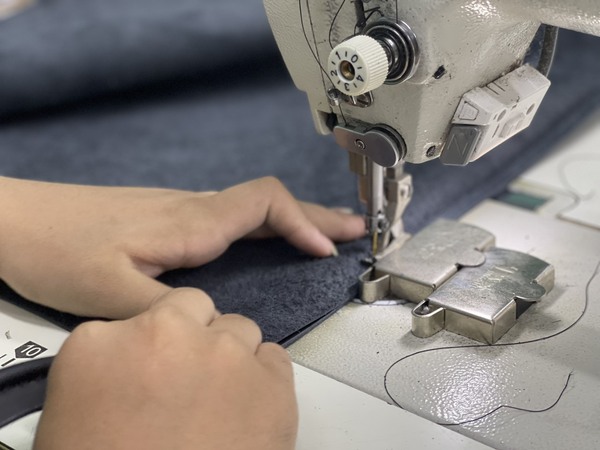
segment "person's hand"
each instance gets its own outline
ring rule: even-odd
[[[156,276],[170,269],[199,266],[221,255],[233,241],[243,237],[259,238],[279,235],[310,255],[325,257],[334,253],[334,241],[352,240],[365,234],[364,222],[359,217],[296,201],[280,182],[272,178],[264,178],[236,186],[218,193],[197,193],[164,189],[97,187],[59,184],[0,178],[0,277],[24,298],[64,311],[80,315],[111,318],[127,318],[146,310],[152,300],[168,292],[170,288],[155,280]]]
[[[78,327],[66,341],[51,367],[45,405],[38,428],[34,449],[41,450],[143,449],[148,450],[178,449],[277,450],[294,449],[298,419],[291,363],[287,352],[275,344],[261,344],[261,332],[254,322],[239,315],[218,315],[209,297],[197,289],[175,289],[155,302],[149,310],[132,319],[110,322],[89,322]]]

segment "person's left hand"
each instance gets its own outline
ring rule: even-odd
[[[153,303],[148,310],[131,319],[110,322],[92,321],[82,324],[69,336],[52,364],[44,408],[38,427],[34,448],[40,450],[142,449],[147,450],[177,449],[248,450],[293,450],[297,432],[298,416],[290,357],[282,347],[272,343],[262,343],[262,334],[257,324],[246,318],[235,314],[220,315],[209,297],[199,290],[184,288],[173,290]]]
[[[0,178],[0,277],[25,298],[64,311],[80,315],[113,318],[127,318],[146,310],[153,300],[171,289],[153,278],[170,269],[199,266],[221,255],[233,241],[245,237],[256,238],[280,235],[307,254],[326,258],[335,252],[333,241],[346,241],[361,237],[366,232],[362,218],[298,201],[275,178],[264,178],[239,185],[218,193],[200,193],[161,189],[100,187],[69,185]]]

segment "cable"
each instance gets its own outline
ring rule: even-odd
[[[332,34],[334,26],[338,16],[344,5],[346,1],[347,0],[343,0],[335,14],[333,18],[329,29],[328,38],[329,44],[332,49],[333,49],[332,38]],[[360,3],[362,4],[363,3],[359,2]]]
[[[14,365],[4,369],[0,370],[0,428],[27,415],[42,409],[45,398],[48,372],[53,361],[52,357],[35,359],[31,361]]]
[[[329,81],[333,84],[333,83],[329,77],[329,75],[321,63],[316,53],[316,39],[315,42],[315,50],[313,50],[308,37],[305,24],[304,24],[302,4],[302,0],[298,0],[298,4],[300,20],[302,31],[306,42],[312,55],[319,67],[321,71]],[[345,124],[348,125],[340,103],[339,108],[340,114]],[[327,91],[324,78],[322,78],[324,91]],[[340,7],[343,6],[344,1]],[[309,18],[310,16],[310,10],[309,12]],[[307,1],[307,5],[308,7],[308,0]],[[314,30],[314,26],[312,29]],[[311,26],[312,28],[312,21]]]
[[[540,56],[537,67],[538,71],[547,77],[549,74],[553,63],[557,45],[559,29],[558,27],[549,25],[544,25],[544,30],[542,42],[542,47]]]
[[[573,375],[573,372],[570,372],[563,387],[556,400],[552,404],[547,407],[540,409],[530,409],[509,405],[501,405],[481,416],[471,419],[459,422],[449,423],[437,423],[438,425],[447,426],[458,426],[478,421],[493,414],[498,411],[502,409],[510,409],[524,412],[535,413],[540,413],[545,412],[555,407],[561,399],[565,392],[569,384],[570,380]]]
[[[301,26],[305,40],[314,59],[317,63],[323,73],[329,80],[329,76],[325,69],[321,63],[317,55],[313,49],[310,43],[306,30],[303,17],[302,0],[298,0],[298,4],[300,19]]]

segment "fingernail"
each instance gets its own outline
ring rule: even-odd
[[[352,208],[346,207],[335,207],[330,209],[332,209],[332,210],[340,213],[345,214],[351,215],[354,214],[354,210]]]
[[[333,257],[337,257],[339,256],[339,252],[336,246],[335,245],[334,243],[332,246],[332,255]]]

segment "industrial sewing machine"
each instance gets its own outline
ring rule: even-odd
[[[297,87],[307,94],[316,129],[321,134],[334,133],[337,143],[348,152],[351,170],[359,176],[359,197],[366,206],[366,227],[372,238],[373,267],[361,276],[362,300],[370,303],[390,296],[415,302],[412,329],[417,336],[428,337],[445,328],[483,342],[494,343],[513,326],[519,315],[553,288],[554,267],[530,255],[495,248],[494,235],[472,226],[439,221],[406,243],[409,236],[403,231],[402,214],[412,196],[412,177],[403,171],[403,162],[422,163],[438,158],[446,165],[467,165],[530,125],[550,85],[548,75],[555,48],[558,26],[600,35],[600,9],[594,0],[572,0],[567,6],[556,0],[521,2],[516,0],[494,1],[436,0],[423,2],[375,0],[263,0],[269,20],[284,60]],[[536,68],[523,62],[541,23],[544,29],[540,56]]]

